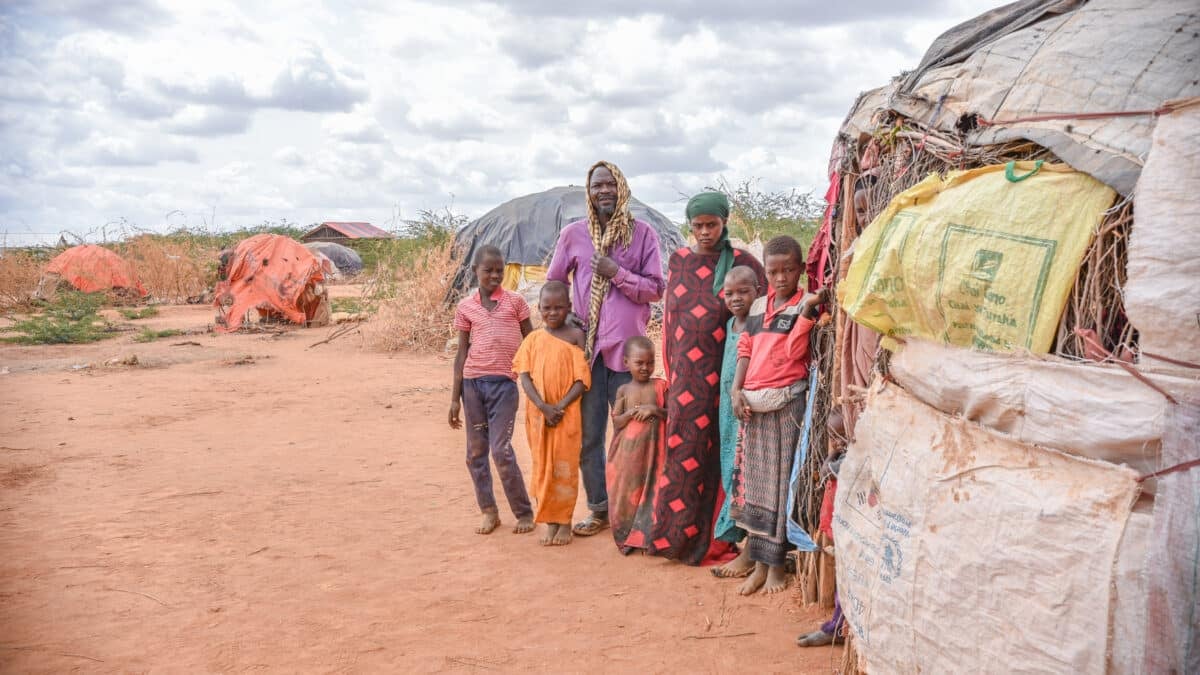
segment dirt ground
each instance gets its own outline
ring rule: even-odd
[[[378,354],[362,348],[358,335],[308,349],[330,329],[305,329],[274,335],[187,335],[139,345],[128,335],[89,346],[0,347],[0,671],[29,673],[94,672],[506,672],[834,672],[841,649],[798,650],[792,640],[824,619],[822,609],[798,607],[791,594],[744,599],[736,595],[737,581],[718,581],[702,570],[652,558],[620,556],[606,534],[551,550],[537,545],[537,534],[514,535],[506,528],[486,537],[472,533],[478,517],[463,459],[463,436],[445,425],[451,363],[443,357]],[[203,330],[212,316],[206,307],[165,307],[159,316],[136,325]],[[523,468],[530,467],[522,432],[515,436]],[[137,366],[116,363],[135,354]]]

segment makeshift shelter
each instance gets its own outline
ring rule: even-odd
[[[507,264],[503,285],[510,290],[516,290],[524,283],[540,286],[560,231],[567,224],[587,217],[586,190],[581,186],[560,187],[516,198],[504,203],[459,229],[455,237],[455,255],[461,263],[451,289],[465,292],[474,282],[470,267],[475,250],[482,245],[494,245],[504,253]],[[634,198],[629,201],[633,217],[648,223],[658,234],[664,267],[671,253],[685,244],[679,228],[665,216]]]
[[[858,98],[833,146],[826,218],[809,260],[816,282],[836,286],[839,298],[831,323],[817,335],[815,409],[798,475],[814,477],[834,442],[823,423],[835,406],[845,419],[848,447],[828,522],[835,542],[837,586],[859,668],[872,672],[1027,670],[1045,672],[1200,672],[1195,574],[1200,528],[1194,495],[1200,494],[1200,433],[1200,301],[1194,289],[1200,255],[1195,196],[1200,188],[1200,93],[1195,74],[1200,58],[1200,13],[1194,1],[1026,0],[995,9],[938,37],[916,70]],[[794,519],[810,533],[821,521],[822,492],[807,479],[794,491]],[[856,220],[855,197],[865,195],[867,223]],[[801,569],[820,569],[811,546]]]
[[[89,293],[110,291],[142,298],[148,295],[139,278],[133,265],[109,249],[95,245],[80,245],[65,250],[50,261],[38,286],[36,296],[42,298],[51,297],[60,283],[65,283],[78,290]]]
[[[313,242],[331,242],[343,244],[353,240],[366,239],[392,239],[393,235],[367,222],[339,222],[329,221],[320,224],[301,236],[301,241],[306,243]]]
[[[352,276],[361,272],[363,268],[363,261],[357,252],[346,246],[332,242],[311,242],[304,245],[312,252],[318,252],[325,256],[335,266],[337,274],[344,276]]]
[[[303,245],[289,237],[261,233],[240,242],[229,257],[227,278],[218,283],[214,304],[220,312],[218,331],[231,332],[243,326],[248,312],[256,309],[260,317],[278,317],[297,324],[325,325],[329,322],[330,309],[321,262]]]

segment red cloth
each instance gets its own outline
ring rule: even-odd
[[[830,184],[825,195],[826,206],[821,226],[816,235],[810,247],[806,264],[807,289],[811,292],[828,284],[832,280],[825,277],[825,272],[829,267],[829,260],[831,256],[831,236],[835,206],[840,196],[841,181],[838,172],[832,172],[830,179]]]
[[[141,283],[132,264],[108,249],[95,245],[80,245],[68,249],[57,256],[47,265],[46,272],[56,274],[60,276],[78,290],[89,293],[114,289],[135,289],[140,297],[149,295]]]
[[[837,488],[837,479],[831,478],[827,483],[820,511],[819,522],[819,531],[825,534],[833,541],[832,521],[833,521],[834,506]]]

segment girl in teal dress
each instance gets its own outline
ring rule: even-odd
[[[739,437],[739,421],[733,410],[730,395],[738,358],[738,341],[743,331],[751,306],[758,295],[758,280],[754,271],[747,267],[734,267],[726,276],[724,290],[725,304],[733,315],[728,323],[721,370],[719,416],[721,480],[722,489],[726,495],[714,525],[714,539],[734,544],[741,543],[747,533],[738,526],[730,516],[730,507],[732,500],[728,498]],[[744,546],[737,558],[723,565],[713,568],[713,575],[724,578],[746,576],[755,567]]]

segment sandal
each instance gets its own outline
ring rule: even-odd
[[[610,526],[608,518],[597,518],[594,513],[589,515],[586,519],[575,525],[572,530],[576,536],[586,537],[595,535]]]

